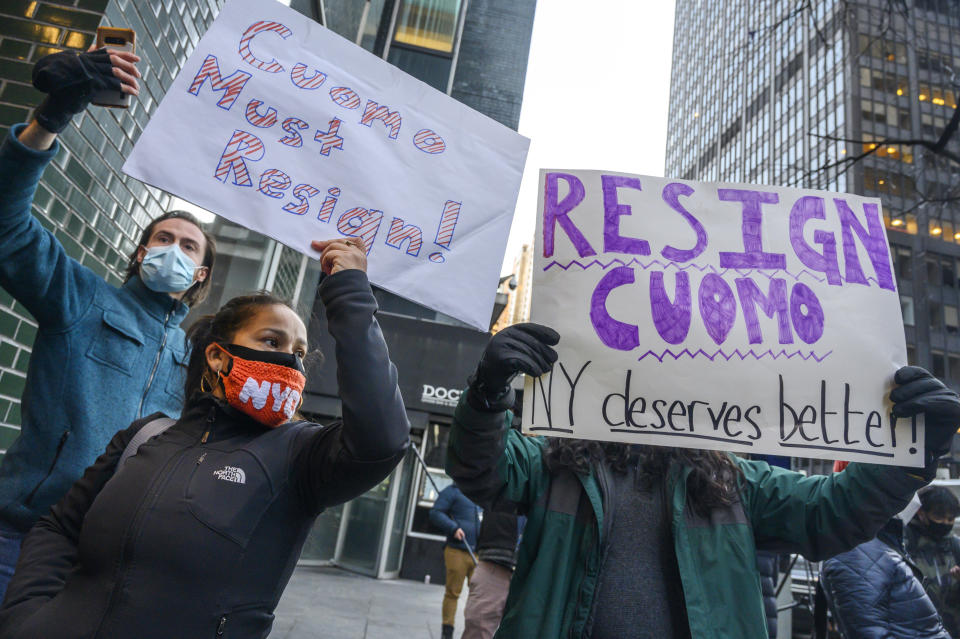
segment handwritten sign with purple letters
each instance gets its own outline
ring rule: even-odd
[[[529,141],[279,3],[256,0],[229,0],[175,79],[123,168],[129,174],[316,258],[309,241],[346,236],[361,238],[367,251],[370,280],[386,289],[487,330]]]
[[[852,195],[750,185],[703,183],[594,171],[542,171],[531,321],[553,326],[560,334],[559,360],[551,373],[525,383],[524,431],[553,436],[919,466],[924,446],[922,420],[893,420],[888,399],[894,371],[907,361],[899,300],[879,200]]]

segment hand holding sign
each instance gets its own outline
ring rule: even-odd
[[[476,372],[470,383],[470,395],[481,404],[483,408],[509,408],[512,404],[512,395],[509,383],[517,374],[522,373],[536,377],[550,371],[557,358],[557,353],[552,347],[559,342],[560,335],[549,327],[532,323],[523,323],[510,326],[493,336],[486,347]]]
[[[367,264],[366,256],[362,241],[354,238],[340,238],[332,240],[311,241],[311,248],[321,253],[320,259],[322,271],[328,276],[343,270],[356,269],[366,272]]]
[[[928,454],[928,462],[949,452],[953,438],[960,426],[960,395],[949,389],[938,379],[922,368],[914,366],[907,366],[898,370],[895,376],[895,382],[900,385],[890,393],[890,399],[894,402],[893,413],[899,417],[911,417],[923,412],[926,430],[925,449]]]

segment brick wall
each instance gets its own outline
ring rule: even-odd
[[[65,49],[85,50],[91,43],[100,24],[134,29],[137,33],[137,52],[141,57],[141,93],[128,110],[92,107],[61,134],[62,150],[44,174],[34,202],[33,213],[61,241],[69,255],[114,284],[120,283],[126,261],[148,221],[168,209],[170,195],[125,176],[120,169],[152,112],[202,34],[218,12],[223,0],[69,0],[59,1],[3,0],[0,4],[0,135],[6,136],[10,125],[26,121],[43,96],[30,85],[32,63],[46,54]],[[0,287],[0,452],[4,451],[20,430],[20,402],[32,343],[37,331],[36,321]]]

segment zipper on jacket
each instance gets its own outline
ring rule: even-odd
[[[167,330],[170,317],[173,311],[173,307],[166,313],[163,324],[163,334],[157,354],[143,394],[138,407],[137,414],[138,419],[142,417],[143,405],[150,390],[160,362],[167,338]],[[174,306],[177,304],[174,301]]]
[[[212,406],[206,419],[206,428],[198,444],[203,444],[207,443],[213,424],[216,418],[216,408]],[[197,464],[201,463],[206,453],[204,453],[197,462]]]
[[[161,493],[171,479],[177,467],[190,448],[186,448],[178,451],[169,457],[151,481],[145,493],[139,504],[132,520],[128,525],[121,543],[120,560],[115,577],[114,584],[120,583],[125,579],[126,575],[124,564],[128,562],[134,550],[135,538],[139,532],[143,520],[147,513],[153,506]],[[106,608],[101,615],[96,630],[92,636],[98,637],[105,621],[110,615],[116,604],[119,594],[115,584]]]
[[[227,620],[227,616],[223,615],[220,619],[217,627],[216,636],[220,637],[224,635],[224,631]]]
[[[55,455],[46,473],[29,494],[24,501],[25,505],[30,505],[39,489],[52,473],[61,454],[70,433],[70,431],[66,429],[61,436],[55,451]]]

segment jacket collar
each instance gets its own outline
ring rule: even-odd
[[[199,436],[208,431],[210,435],[208,442],[241,434],[257,435],[284,428],[302,421],[298,420],[289,421],[274,429],[268,428],[248,415],[232,407],[226,401],[206,392],[195,392],[187,402],[181,417],[181,423],[185,424],[185,429]]]
[[[169,325],[178,326],[188,313],[190,309],[186,304],[179,300],[175,300],[167,293],[153,291],[146,287],[139,275],[135,275],[123,284],[122,290],[126,291],[136,299],[147,313],[161,321],[165,319],[169,313]]]

